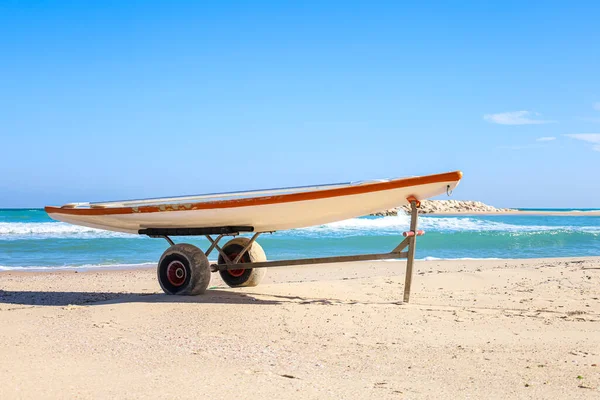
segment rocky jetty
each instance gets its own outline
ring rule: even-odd
[[[438,214],[451,213],[496,213],[516,211],[512,209],[502,208],[497,208],[478,201],[443,200],[425,200],[421,202],[421,206],[419,209],[419,214],[429,214],[434,213]],[[370,215],[381,216],[393,216],[410,212],[410,205],[405,205],[392,209],[386,210],[372,214]]]

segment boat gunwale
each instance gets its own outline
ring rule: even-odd
[[[248,190],[229,192],[210,193],[204,194],[167,197],[148,198],[131,200],[105,201],[97,202],[79,203],[77,204],[86,205],[90,207],[109,207],[113,206],[132,207],[143,205],[178,204],[185,202],[195,202],[201,200],[212,198],[216,199],[233,197],[244,198],[254,198],[258,195],[279,195],[313,191],[318,191],[345,187],[347,186],[371,183],[367,181],[360,181],[358,182],[352,182],[304,186],[276,188],[257,190]]]
[[[82,216],[100,216],[177,211],[185,211],[228,208],[265,205],[322,199],[368,193],[443,182],[458,182],[462,177],[462,171],[455,171],[440,174],[394,179],[386,181],[344,186],[330,189],[298,192],[272,196],[250,197],[238,199],[199,202],[193,203],[158,204],[135,206],[85,208],[46,206],[45,211],[49,214],[62,214]],[[86,204],[118,204],[119,202],[105,203],[83,203]],[[319,187],[317,185],[306,187]],[[332,185],[319,185],[323,187]]]

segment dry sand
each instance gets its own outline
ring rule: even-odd
[[[153,270],[0,274],[0,398],[117,398],[298,399],[507,398],[600,398],[600,258],[562,259],[417,262],[411,304],[401,304],[404,262],[369,262],[338,265],[270,269],[265,282],[254,289],[229,289],[214,275],[208,294],[191,298],[161,295]]]

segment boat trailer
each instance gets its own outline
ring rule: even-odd
[[[346,262],[397,259],[407,259],[403,301],[409,303],[417,238],[425,233],[418,229],[418,210],[420,203],[415,197],[408,197],[411,208],[410,230],[402,233],[404,238],[391,252],[384,253],[267,261],[264,252],[255,240],[263,233],[274,233],[272,232],[256,232],[249,238],[234,238],[223,246],[218,245],[224,237],[255,232],[252,226],[237,226],[190,228],[148,228],[138,230],[139,234],[155,238],[164,238],[171,246],[163,255],[158,265],[158,277],[160,285],[167,294],[202,294],[210,282],[210,272],[219,272],[225,283],[232,287],[255,286],[265,273],[259,269],[272,267],[295,266]],[[175,244],[169,236],[205,236],[211,244],[204,253],[192,244]],[[216,249],[219,254],[218,263],[209,264],[207,257]]]

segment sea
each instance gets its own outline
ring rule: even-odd
[[[447,216],[419,216],[419,228],[426,232],[417,242],[417,259],[431,260],[444,259],[492,259],[600,256],[600,216],[499,215],[488,216],[473,215]],[[72,269],[79,270],[102,269],[128,269],[155,265],[168,244],[164,239],[103,231],[54,221],[41,209],[0,209],[0,270],[25,270],[30,271]],[[258,239],[270,260],[383,252],[391,251],[402,239],[402,232],[408,230],[410,217],[406,215],[381,217],[361,217],[314,227],[264,234]],[[205,249],[209,242],[203,237],[173,237],[176,243],[191,243]],[[539,211],[592,211],[589,209],[535,209]],[[214,252],[209,259],[217,257]]]

